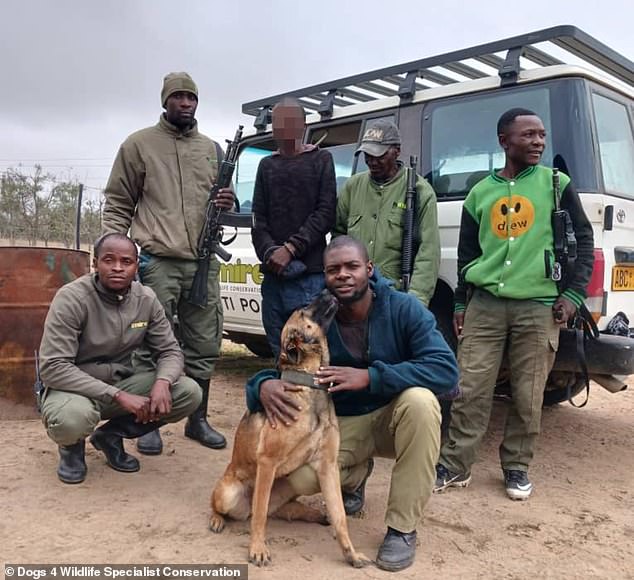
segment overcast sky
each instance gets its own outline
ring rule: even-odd
[[[253,118],[241,116],[241,103],[294,89],[559,24],[574,24],[634,61],[634,3],[630,0],[607,0],[597,3],[563,0],[535,0],[528,2],[485,0],[458,2],[450,0],[320,0],[316,1],[256,0],[14,0],[2,2],[0,45],[0,172],[10,166],[39,164],[62,177],[74,177],[94,188],[104,186],[118,145],[130,132],[155,123],[161,111],[160,94],[163,76],[170,71],[188,70],[199,86],[200,99],[197,117],[202,131],[218,141],[233,135],[239,121],[251,126]]]

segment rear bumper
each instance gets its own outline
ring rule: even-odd
[[[585,340],[585,356],[589,374],[618,375],[629,375],[634,374],[634,338],[601,334],[598,340]],[[575,371],[579,373],[580,369],[577,358],[575,331],[568,329],[562,329],[560,333],[560,342],[553,369],[559,371]]]

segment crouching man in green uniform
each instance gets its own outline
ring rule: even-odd
[[[182,374],[184,359],[163,308],[152,290],[135,281],[138,259],[136,246],[126,235],[116,233],[103,236],[95,245],[93,266],[96,271],[67,284],[56,293],[46,319],[40,348],[41,374],[45,388],[42,404],[42,415],[49,437],[58,444],[60,459],[57,475],[65,483],[80,483],[85,479],[87,468],[85,462],[85,437],[89,436],[93,446],[104,453],[108,465],[117,471],[134,472],[140,469],[138,460],[125,452],[122,439],[136,438],[166,423],[176,422],[192,413],[201,403],[202,393],[198,383]],[[131,354],[141,346],[148,347],[157,363],[156,371],[133,374]],[[108,419],[107,423],[94,430],[101,419]]]

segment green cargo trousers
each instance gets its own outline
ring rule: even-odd
[[[175,314],[178,318],[178,338],[185,357],[185,374],[194,378],[208,380],[213,373],[215,362],[219,356],[222,338],[223,313],[220,295],[219,274],[220,264],[215,258],[210,261],[208,284],[208,301],[205,309],[189,304],[188,299],[197,267],[197,261],[162,257],[152,255],[141,268],[140,274],[143,284],[152,289],[165,309],[168,320],[173,321]],[[150,370],[152,366],[147,353],[135,358],[135,364],[139,370]]]
[[[435,467],[438,457],[440,442],[440,407],[435,395],[426,388],[412,387],[405,390],[388,405],[364,415],[339,417],[340,439],[339,464],[342,489],[350,491],[356,490],[367,473],[368,459],[375,456],[396,459],[392,472],[385,522],[388,526],[405,533],[415,530],[422,517],[423,510],[432,492],[435,479]],[[303,466],[289,475],[288,480],[298,495],[311,495],[319,492],[320,488],[316,472],[309,466]]]
[[[86,397],[80,394],[52,389],[46,392],[42,405],[42,419],[50,438],[61,446],[73,445],[91,434],[101,420],[129,414],[114,401],[107,403]],[[169,423],[176,422],[191,414],[201,403],[202,393],[198,384],[192,379],[182,376],[179,381],[171,386],[172,404],[171,412],[161,419]],[[149,396],[155,377],[155,372],[138,373],[118,382],[115,386],[122,390],[135,395]]]
[[[488,427],[492,406],[495,384],[506,348],[508,356],[512,402],[507,415],[503,440],[498,451],[503,469],[527,471],[534,453],[534,448],[540,429],[543,395],[547,378],[554,361],[559,339],[559,326],[554,320],[551,307],[531,300],[515,300],[496,297],[486,291],[477,289],[468,304],[465,314],[463,333],[458,350],[461,395],[453,402],[448,437],[441,450],[440,462],[453,473],[468,474],[476,458],[478,449]]]

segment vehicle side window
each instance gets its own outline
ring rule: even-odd
[[[257,170],[260,160],[269,155],[277,148],[274,142],[270,139],[264,141],[249,145],[244,148],[240,151],[234,176],[235,190],[237,196],[240,203],[240,209],[242,213],[247,213],[251,212],[254,187]]]
[[[634,198],[634,138],[632,132],[632,127],[626,106],[597,93],[592,94],[600,154],[600,158],[605,188],[607,192],[621,194]]]
[[[504,164],[504,154],[498,143],[496,128],[497,122],[502,113],[514,107],[521,107],[535,111],[541,118],[547,131],[546,158],[542,161],[548,165],[552,159],[551,114],[548,88],[541,87],[522,91],[521,95],[517,93],[483,95],[471,98],[441,102],[431,105],[431,141],[430,145],[431,161],[431,175],[427,176],[435,190],[438,198],[449,197],[464,197],[475,184],[486,176],[495,168],[501,168]]]

